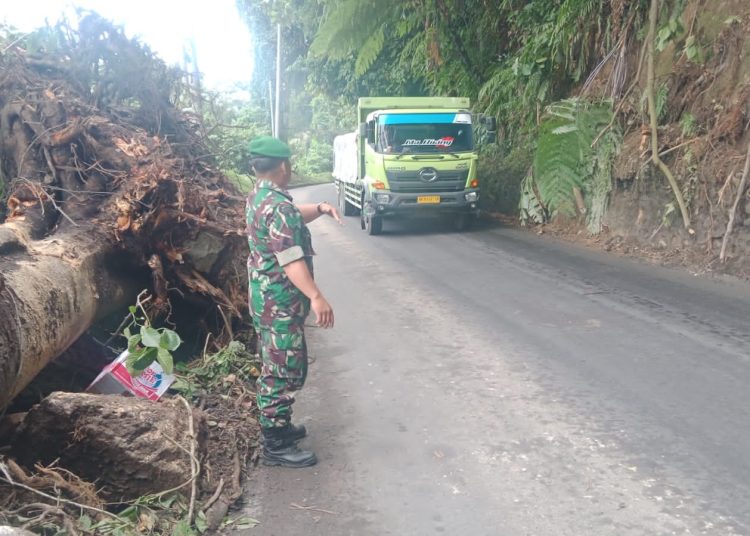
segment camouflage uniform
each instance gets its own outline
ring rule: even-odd
[[[263,428],[282,427],[290,422],[295,391],[303,386],[307,373],[307,349],[304,332],[304,322],[310,311],[310,301],[286,276],[283,266],[300,259],[305,260],[311,273],[313,272],[311,235],[300,212],[293,203],[290,195],[270,181],[260,179],[247,201],[246,216],[250,254],[248,258],[248,268],[250,291],[250,308],[258,335],[263,368],[257,384],[257,401],[260,412],[260,423]]]

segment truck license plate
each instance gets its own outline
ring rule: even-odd
[[[439,204],[441,201],[441,197],[436,195],[434,196],[418,196],[417,199],[417,203],[420,204]]]

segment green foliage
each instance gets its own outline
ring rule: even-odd
[[[656,38],[656,50],[660,52],[665,50],[669,43],[670,43],[680,34],[684,31],[679,18],[672,17],[665,26],[658,30]]]
[[[742,21],[741,17],[735,15],[728,17],[724,22],[724,24],[730,26],[734,24],[740,24]]]
[[[569,119],[561,117],[551,110],[550,117],[541,124],[536,154],[534,160],[534,175],[541,197],[541,202],[553,212],[558,212],[568,215],[575,215],[574,188],[582,189],[584,177],[583,167],[591,160],[587,157],[584,142],[576,125],[576,112],[571,110]],[[560,109],[561,105],[551,106],[550,110]]]
[[[294,136],[290,137],[289,142],[293,152],[295,171],[300,175],[307,178],[324,174],[330,175],[333,168],[333,140],[335,136],[353,130],[356,124],[356,110],[355,103],[341,98],[332,99],[325,95],[320,94],[303,104],[298,105],[309,118],[305,129],[296,131]]]
[[[669,88],[666,83],[659,86],[655,96],[655,106],[656,110],[657,118],[660,123],[665,119],[668,109],[668,104]]]
[[[224,169],[225,173],[228,179],[237,189],[241,194],[248,194],[253,189],[255,182],[253,177],[247,174],[239,173],[231,169]]]
[[[116,536],[134,536],[145,533],[156,534],[180,534],[192,536],[196,536],[200,533],[191,529],[185,519],[188,511],[188,506],[183,496],[176,493],[166,495],[160,494],[143,496],[134,501],[117,515],[117,519],[107,518],[95,523],[86,515],[81,516],[78,521],[79,527],[85,534],[96,534]]]
[[[259,20],[267,16],[285,26],[285,38],[312,44],[294,60],[293,73],[306,76],[306,93],[311,97],[325,95],[332,103],[341,98],[353,107],[357,97],[372,95],[458,95],[471,97],[475,110],[497,116],[503,138],[519,143],[536,138],[539,117],[547,105],[568,95],[614,47],[626,21],[634,21],[631,30],[636,35],[646,13],[646,2],[626,2],[616,14],[613,3],[605,0],[501,0],[431,0],[424,2],[397,2],[393,0],[242,0],[241,4],[251,5]],[[521,180],[526,170],[514,169],[506,175],[507,163],[500,152],[482,155],[490,163],[483,172],[483,198],[494,206],[513,206],[521,194]],[[290,129],[300,172],[311,173],[326,166],[330,155],[322,145],[329,142],[302,127]],[[292,115],[301,122],[313,117],[302,103]],[[339,133],[355,127],[353,120]]]
[[[685,112],[680,119],[680,124],[681,130],[683,137],[692,137],[696,135],[698,130],[698,125],[696,117],[692,114],[688,112]]]
[[[612,167],[622,142],[620,131],[616,128],[610,129],[597,141],[593,148],[593,167],[590,177],[585,183],[584,191],[587,208],[586,221],[589,232],[596,235],[601,232],[604,218],[609,202],[609,198],[612,187]],[[607,109],[609,119],[611,117],[611,107]]]
[[[521,225],[526,226],[533,224],[541,224],[546,222],[548,217],[546,209],[539,200],[539,196],[536,190],[532,172],[528,173],[521,182],[521,193],[519,201],[519,217]]]
[[[359,76],[370,68],[383,49],[385,41],[385,26],[397,21],[400,15],[399,4],[393,0],[345,0],[329,3],[330,8],[310,48],[311,54],[320,56],[324,55],[334,60],[348,58],[352,53],[356,53],[355,72]]]
[[[243,344],[237,341],[232,341],[226,347],[211,355],[204,355],[202,359],[193,361],[187,364],[181,363],[176,364],[177,378],[171,388],[192,399],[200,391],[220,392],[225,384],[230,383],[227,379],[231,376],[247,383],[253,383],[259,374],[259,362],[257,358],[248,352]]]
[[[255,136],[270,134],[270,112],[259,107],[252,101],[234,100],[216,95],[207,95],[207,104],[203,112],[203,120],[206,134],[218,166],[226,173],[233,172],[234,176],[245,175],[250,171],[248,166],[249,158],[248,143]]]
[[[534,179],[538,188],[541,204],[551,213],[557,212],[571,216],[576,214],[575,189],[579,190],[585,195],[588,227],[592,233],[599,233],[611,188],[611,165],[620,139],[616,129],[608,129],[601,136],[602,130],[610,124],[612,113],[610,103],[590,103],[576,99],[570,99],[553,104],[546,109],[539,136],[534,162]]]
[[[660,52],[666,49],[667,46],[685,32],[682,22],[682,15],[684,11],[686,0],[675,0],[667,21],[657,32],[655,46],[656,50]]]
[[[297,138],[290,140],[290,144],[295,155],[300,155],[295,158],[295,167],[298,174],[306,177],[323,173],[331,173],[333,166],[333,154],[332,144],[321,142],[316,139],[306,136],[303,138]]]
[[[521,184],[531,164],[532,156],[527,144],[521,143],[514,146],[509,153],[497,144],[483,146],[480,152],[478,175],[480,180],[482,208],[509,214],[516,210],[521,197]]]
[[[479,102],[488,112],[497,114],[501,122],[507,124],[511,133],[528,130],[535,121],[539,109],[552,99],[561,97],[587,74],[597,56],[601,52],[591,46],[592,42],[600,42],[609,47],[608,34],[595,24],[607,10],[607,3],[600,0],[566,0],[559,2],[538,0],[525,3],[524,9],[512,9],[512,2],[501,2],[502,7],[507,10],[507,23],[510,42],[506,46],[508,53],[501,57],[478,94]]]
[[[128,372],[134,377],[138,376],[155,361],[159,363],[166,374],[172,374],[174,367],[174,361],[172,353],[180,346],[182,342],[178,334],[172,330],[162,327],[157,329],[151,326],[148,317],[139,302],[138,306],[130,306],[129,311],[129,323],[123,330],[123,336],[127,339],[128,349],[128,355],[125,362]]]
[[[659,85],[655,90],[655,106],[658,124],[661,123],[666,119],[668,110],[669,85],[666,82]],[[644,92],[641,96],[640,102],[641,114],[648,115],[648,107],[647,94]]]
[[[703,63],[705,60],[703,49],[700,45],[697,39],[694,35],[691,35],[686,38],[684,46],[683,51],[685,55],[690,61],[698,63]]]

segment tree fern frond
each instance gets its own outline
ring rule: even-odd
[[[381,26],[374,31],[360,49],[355,64],[355,75],[360,76],[368,70],[382,51],[385,39],[385,35],[384,28]]]
[[[612,129],[592,148],[593,141],[604,126],[610,123],[612,111],[611,103],[588,103],[573,98],[552,104],[547,108],[540,131],[534,162],[534,171],[541,199],[549,210],[571,215],[575,213],[574,188],[583,191],[586,195],[588,227],[593,232],[599,232],[611,186],[611,164],[619,142],[617,131]]]

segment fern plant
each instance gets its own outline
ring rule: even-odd
[[[519,205],[519,210],[520,222],[523,227],[531,224],[541,224],[547,222],[547,214],[545,208],[541,203],[535,188],[534,178],[532,173],[528,173],[522,181],[521,186],[521,195]]]
[[[355,68],[355,76],[361,76],[371,67],[383,50],[386,39],[386,28],[393,27],[399,33],[407,31],[412,25],[402,22],[402,10],[394,0],[345,0],[336,2],[329,2],[327,13],[310,47],[310,52],[315,55],[332,59],[344,59],[352,54],[356,55]]]
[[[572,216],[577,212],[574,192],[577,188],[585,195],[587,227],[594,234],[600,232],[611,189],[611,166],[619,144],[620,135],[616,129],[609,129],[600,136],[603,129],[610,123],[612,115],[611,103],[588,103],[575,98],[551,104],[546,110],[540,130],[534,162],[534,178],[540,197],[539,201],[551,214],[558,213]]]

